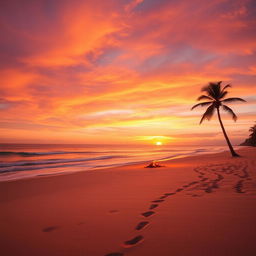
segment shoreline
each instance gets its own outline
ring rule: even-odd
[[[153,161],[161,162],[163,163],[177,159],[181,159],[189,157],[194,157],[202,155],[209,155],[227,152],[230,152],[227,150],[220,150],[222,151],[214,152],[207,152],[201,151],[203,152],[197,152],[195,151],[191,153],[185,153],[175,156],[161,158],[158,160],[153,159],[149,160],[143,160],[135,162],[122,163],[118,164],[114,164],[110,166],[97,167],[93,167],[85,170],[81,167],[81,170],[71,171],[66,171],[57,173],[52,173],[42,174],[44,173],[38,174],[34,174],[33,171],[35,170],[28,170],[20,171],[20,173],[25,172],[31,172],[31,175],[26,176],[22,177],[14,177],[9,179],[3,180],[1,180],[1,175],[0,178],[0,184],[4,182],[13,182],[19,180],[24,180],[38,178],[51,177],[63,175],[67,175],[76,173],[81,172],[88,172],[101,170],[105,169],[120,168],[127,166],[131,166],[145,164],[149,163]],[[240,148],[235,151],[243,150],[243,148]],[[6,172],[7,175],[13,173],[11,172]],[[6,175],[2,175],[3,178]],[[19,174],[19,171],[15,171],[18,172]],[[246,146],[243,147],[246,148]]]
[[[256,246],[254,240],[256,233],[256,225],[255,218],[256,212],[255,199],[256,193],[255,148],[245,148],[240,150],[241,158],[233,158],[226,152],[193,156],[166,161],[165,167],[157,168],[144,168],[143,164],[105,169],[95,172],[77,172],[72,174],[32,178],[0,183],[0,210],[2,231],[0,237],[2,254],[6,256],[28,256],[32,255],[77,256],[83,255],[96,256],[118,255],[139,256],[151,256],[159,254],[164,256],[201,255],[239,256],[256,254]]]

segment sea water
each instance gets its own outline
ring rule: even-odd
[[[78,144],[74,145],[54,144],[0,144],[0,181],[14,180],[19,179],[37,176],[44,176],[75,172],[80,171],[89,171],[118,166],[140,163],[148,163],[153,160],[158,161],[201,154],[221,152],[227,150],[227,146],[192,146],[186,147],[166,145],[158,146],[154,145],[150,146],[134,145],[84,145]]]

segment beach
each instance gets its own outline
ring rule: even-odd
[[[33,255],[66,256],[70,255],[75,256],[119,256],[123,255],[138,256],[151,256],[155,255],[172,256],[207,256],[211,255],[226,256],[251,256],[256,255],[256,246],[255,242],[256,232],[256,206],[255,202],[256,194],[256,148],[246,147],[238,151],[241,157],[233,159],[228,151],[214,154],[205,154],[161,162],[162,168],[145,168],[145,163],[110,168],[92,171],[71,173],[41,177],[35,177],[18,180],[0,182],[1,220],[0,254],[6,256],[28,256]]]

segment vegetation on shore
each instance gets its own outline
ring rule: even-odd
[[[247,138],[244,142],[239,145],[244,146],[252,146],[256,147],[256,123],[254,126],[250,127],[249,132],[251,132],[249,136],[249,138]]]

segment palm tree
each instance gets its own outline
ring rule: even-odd
[[[206,93],[206,95],[201,95],[197,100],[199,101],[204,99],[208,101],[197,104],[192,107],[191,110],[199,106],[204,107],[204,106],[208,106],[200,121],[200,124],[206,119],[210,120],[214,113],[216,109],[217,111],[218,119],[228,146],[233,157],[239,157],[239,156],[234,150],[231,144],[224,127],[221,119],[220,112],[220,108],[221,106],[223,110],[232,115],[233,120],[236,121],[237,117],[233,110],[224,104],[222,103],[227,103],[231,102],[240,101],[244,102],[246,101],[240,98],[225,98],[228,93],[227,88],[231,87],[231,85],[225,85],[222,89],[222,84],[221,86],[222,81],[218,81],[220,82],[214,82],[216,83],[211,82],[206,86],[201,89],[201,91]]]
[[[252,136],[256,137],[256,123],[254,126],[250,127],[249,131],[251,132],[250,137],[254,137]]]
[[[250,137],[249,135],[250,138],[249,139],[252,146],[256,146],[256,123],[254,126],[250,127],[249,131],[251,132]]]

